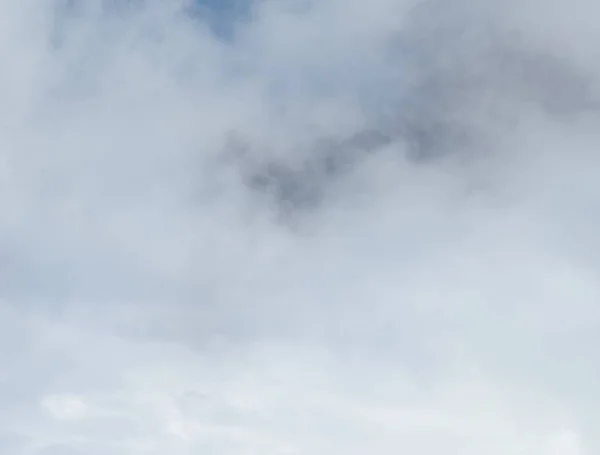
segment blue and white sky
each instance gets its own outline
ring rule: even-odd
[[[599,453],[600,303],[600,130],[594,95],[599,78],[597,5],[590,0],[450,0],[322,0],[134,1],[0,0],[0,452],[9,455],[361,455],[365,453],[427,455],[585,455]],[[366,150],[357,137],[380,137]]]

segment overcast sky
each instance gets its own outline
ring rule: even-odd
[[[276,455],[396,455],[584,455],[600,451],[600,349],[600,132],[596,88],[599,77],[597,7],[592,0],[318,0],[208,1],[0,0],[0,452],[7,455]]]

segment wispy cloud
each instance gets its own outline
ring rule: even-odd
[[[597,231],[598,117],[595,7],[589,0],[561,1],[552,6],[533,0],[514,2],[353,0],[228,2],[231,9],[181,1],[36,1],[0,2],[0,341],[0,450],[9,454],[353,454],[357,453],[579,455],[597,451],[598,370],[596,363],[600,258]]]

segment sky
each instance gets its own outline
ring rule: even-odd
[[[598,7],[590,0],[451,0],[271,0],[217,3],[213,1],[0,0],[0,351],[0,452],[10,455],[356,455],[365,453],[427,455],[585,455],[599,453],[600,308],[599,113]]]

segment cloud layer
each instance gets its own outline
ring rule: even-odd
[[[415,454],[582,455],[598,451],[597,341],[600,258],[598,251],[598,115],[595,8],[590,0],[560,1],[551,7],[536,0],[515,2],[350,0],[233,2],[81,1],[0,2],[0,203],[0,395],[0,450],[14,455],[169,454]]]

